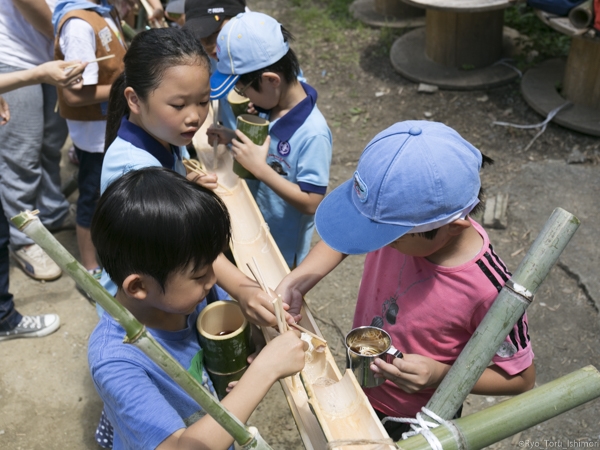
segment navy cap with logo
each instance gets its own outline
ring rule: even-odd
[[[219,30],[225,18],[229,17],[233,17],[245,11],[246,5],[246,0],[185,0],[185,23],[183,27],[191,31],[199,40],[207,37]]]

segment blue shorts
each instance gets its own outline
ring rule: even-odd
[[[79,160],[78,186],[79,192],[79,197],[77,201],[77,211],[76,224],[84,228],[90,228],[96,205],[100,197],[100,182],[102,165],[104,157],[104,153],[93,153],[85,151],[75,147],[76,154]]]

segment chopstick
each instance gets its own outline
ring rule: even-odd
[[[111,54],[106,56],[94,59],[95,60],[88,61],[88,65],[90,63],[99,62],[105,60],[110,59],[116,56],[115,54]],[[79,66],[79,64],[74,64],[76,65],[71,65],[64,68],[64,70],[71,69],[72,69]]]
[[[216,171],[218,163],[217,154],[219,139],[220,138],[216,137],[213,143],[213,171]],[[214,100],[213,102],[212,100],[213,114],[213,125],[217,126],[218,122],[218,101]]]
[[[313,338],[317,339],[327,345],[327,341],[323,338],[316,334],[301,326],[296,323],[288,324],[288,325],[294,327],[300,331],[305,333]]]
[[[208,173],[201,168],[198,162],[188,159],[184,159],[183,162],[184,166],[190,170],[200,175],[208,175]],[[230,194],[232,194],[231,190],[230,190],[223,185],[217,182],[217,186],[225,191]]]

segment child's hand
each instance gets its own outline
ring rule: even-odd
[[[39,75],[40,83],[52,84],[59,87],[74,89],[81,88],[83,81],[81,75],[88,63],[83,63],[79,61],[68,61],[57,60],[44,63],[36,67],[35,70]]]
[[[287,283],[288,277],[284,277],[275,290],[275,293],[282,296],[284,309],[286,309],[289,316],[287,322],[290,323],[289,318],[293,319],[296,323],[300,321],[303,316],[300,314],[303,303],[303,294],[294,286]]]
[[[235,138],[235,131],[220,125],[211,124],[208,128],[206,132],[208,137],[209,144],[214,145],[215,139],[218,139],[218,143],[225,145],[231,143],[232,139]]]
[[[7,123],[10,119],[10,114],[9,107],[5,100],[4,100],[2,96],[0,96],[0,125],[3,125]]]
[[[305,360],[305,352],[308,348],[308,343],[299,339],[300,333],[296,331],[289,330],[275,338],[267,344],[257,357],[253,364],[260,364],[263,371],[267,374],[274,374],[278,379],[286,377],[297,373],[304,368]]]
[[[390,365],[378,357],[370,367],[375,374],[375,378],[384,378],[391,381],[404,391],[408,393],[414,393],[426,388],[437,386],[442,380],[451,366],[439,362],[425,356],[414,354],[404,354],[403,358],[395,358]]]
[[[274,312],[274,308],[272,304],[273,299],[260,288],[252,286],[242,286],[246,287],[237,299],[247,319],[252,323],[259,326],[275,326],[277,322]]]
[[[267,137],[263,145],[259,146],[253,143],[244,133],[239,130],[236,130],[236,139],[232,139],[232,152],[236,160],[245,168],[260,180],[259,174],[264,168],[269,167],[266,162],[270,141],[270,136]]]
[[[253,103],[251,102],[249,102],[247,110],[248,115],[249,114],[258,115],[258,111],[255,108]]]
[[[214,190],[218,187],[218,178],[216,174],[212,173],[199,174],[198,172],[190,171],[186,176],[187,179],[198,184],[199,185],[207,189]]]

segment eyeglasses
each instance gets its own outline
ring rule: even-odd
[[[246,97],[246,93],[245,95],[246,90],[260,77],[256,77],[242,88],[240,89],[235,86],[234,86],[233,90],[239,95],[243,97]]]

